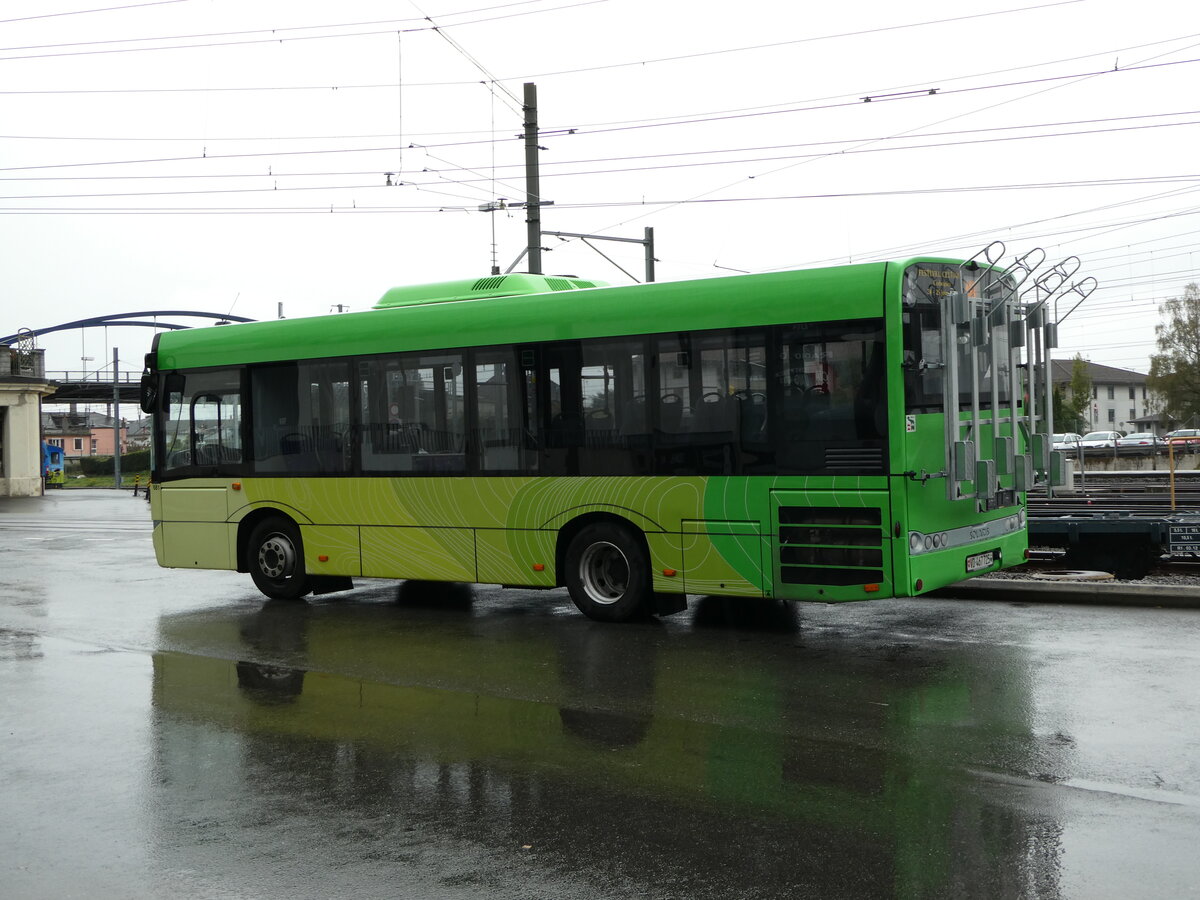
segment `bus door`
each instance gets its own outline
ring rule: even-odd
[[[537,396],[542,454],[542,475],[576,475],[579,470],[578,456],[584,432],[581,373],[582,363],[582,351],[579,342],[568,342],[543,347],[537,361]]]
[[[155,522],[155,545],[160,565],[175,567],[210,568],[229,568],[234,557],[233,545],[237,525],[230,522],[229,477],[241,471],[243,418],[241,376],[235,369],[168,375],[165,381],[165,412],[161,436],[164,464],[160,471],[160,483],[151,504]]]

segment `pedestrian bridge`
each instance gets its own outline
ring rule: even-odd
[[[47,371],[45,377],[55,392],[45,398],[45,402],[53,403],[78,401],[87,402],[112,402],[115,390],[120,403],[137,404],[139,399],[140,373],[126,372],[119,373],[115,381],[111,373],[74,371]]]
[[[35,345],[38,336],[62,331],[107,326],[139,326],[162,330],[175,330],[191,327],[162,320],[175,317],[209,319],[218,324],[255,321],[242,316],[191,310],[150,310],[103,315],[36,329],[23,328],[11,334],[0,336],[0,496],[30,496],[42,493],[40,408],[43,403],[76,402],[135,404],[139,401],[140,372],[116,372],[115,350],[113,368],[107,372],[45,371],[44,351]]]

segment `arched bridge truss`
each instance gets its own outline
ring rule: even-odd
[[[255,321],[254,319],[226,314],[187,310],[150,310],[97,316],[39,329],[23,329],[19,332],[0,337],[0,344],[12,344],[22,337],[38,336],[66,330],[108,326],[138,326],[169,330],[180,330],[193,326],[159,321],[142,317],[194,317],[215,320],[216,324],[229,323],[243,323]]]

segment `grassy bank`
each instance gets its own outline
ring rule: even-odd
[[[114,476],[110,474],[102,476],[68,476],[64,485],[64,489],[90,488],[114,488]],[[122,489],[132,490],[135,483],[135,477],[140,476],[137,483],[144,487],[149,481],[149,472],[144,472],[122,473]],[[48,490],[55,490],[58,488],[48,488]]]

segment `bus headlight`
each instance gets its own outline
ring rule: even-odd
[[[945,532],[930,534],[925,534],[918,532],[910,532],[909,543],[911,553],[916,554],[945,549],[950,543],[949,534]]]

